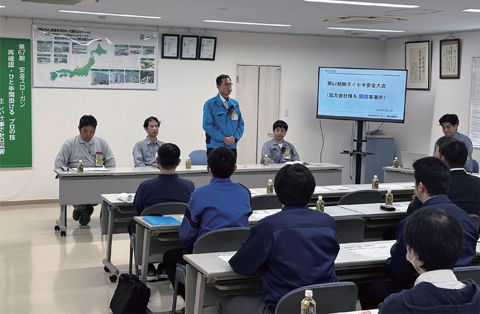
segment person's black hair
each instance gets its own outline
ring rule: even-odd
[[[308,204],[315,189],[316,184],[315,179],[310,170],[302,164],[295,164],[293,165],[285,165],[278,171],[275,177],[274,184],[275,192],[279,201],[285,206],[304,206]]]
[[[468,150],[466,144],[453,138],[448,138],[448,140],[439,145],[439,154],[445,158],[445,160],[450,167],[451,168],[463,168],[467,159],[468,155]]]
[[[450,139],[452,138],[447,136],[441,136],[443,137],[438,138],[435,144],[436,144],[437,147],[439,147],[445,142]]]
[[[232,80],[231,79],[228,75],[224,74],[219,75],[216,79],[216,85],[219,86],[222,84],[222,80],[224,79],[228,79]]]
[[[443,269],[453,269],[461,254],[464,238],[463,230],[458,221],[451,213],[435,207],[426,207],[416,211],[408,218],[404,231],[404,238],[406,246],[412,249],[418,254],[418,258],[423,264],[421,267],[427,271]]]
[[[170,170],[175,169],[178,165],[179,160],[181,152],[178,146],[172,143],[163,143],[159,148],[157,152],[159,160],[159,163],[162,168],[166,170]]]
[[[159,120],[155,117],[153,116],[151,116],[145,120],[143,126],[144,128],[148,128],[149,122],[154,121],[156,121],[159,127],[160,127],[160,123],[161,124]]]
[[[229,178],[232,174],[234,172],[234,168],[236,163],[236,156],[232,150],[224,146],[221,146],[216,148],[208,155],[207,159],[207,163],[214,177],[223,178],[221,179]]]
[[[80,129],[84,127],[85,126],[92,126],[95,130],[97,125],[97,120],[91,115],[83,115],[80,119],[79,123],[79,127]]]
[[[441,124],[447,122],[448,122],[453,125],[457,125],[459,124],[459,120],[457,115],[455,114],[444,114],[439,120],[439,124]]]
[[[274,122],[273,127],[273,131],[278,128],[282,128],[286,131],[288,131],[288,124],[284,121],[282,120],[278,120]]]
[[[413,164],[414,171],[415,185],[417,185],[422,182],[430,196],[441,195],[447,195],[450,182],[450,170],[447,164],[443,162],[438,158],[434,157],[425,157],[415,161]]]

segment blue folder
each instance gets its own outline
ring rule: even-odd
[[[160,225],[179,225],[180,223],[179,221],[172,217],[166,216],[146,216],[142,219],[148,223],[153,226]]]

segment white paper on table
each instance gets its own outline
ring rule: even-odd
[[[340,185],[334,185],[332,186],[325,186],[324,188],[330,191],[354,191],[353,189]]]
[[[331,191],[321,186],[316,186],[314,192],[316,194],[324,192],[331,192]]]
[[[108,169],[103,166],[101,167],[84,167],[84,172],[88,172],[103,171],[109,171]]]
[[[405,188],[413,188],[415,187],[415,183],[413,182],[409,183],[398,183],[396,184]]]
[[[262,195],[264,194],[260,192],[252,189],[249,189],[252,196],[255,195]]]
[[[232,254],[220,254],[216,256],[218,256],[218,257],[228,263],[231,258],[234,255]]]
[[[370,244],[350,246],[345,246],[344,249],[346,249],[350,251],[358,254],[364,257],[369,258],[386,258],[390,257],[390,249],[392,245],[392,243],[382,243],[380,244]]]
[[[117,199],[127,203],[133,203],[134,198],[134,194],[122,193],[120,193],[117,197]]]

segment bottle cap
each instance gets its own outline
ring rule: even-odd
[[[190,160],[190,157],[188,155],[187,160]]]
[[[272,179],[268,179],[268,182],[271,183],[272,183]]]
[[[318,200],[322,200],[322,196],[318,196]]]
[[[310,299],[313,295],[313,291],[311,290],[305,290],[305,295],[306,297],[310,297]]]
[[[83,160],[79,160],[79,163],[83,162],[81,161]]]
[[[374,179],[377,179],[377,175],[374,175]]]
[[[397,158],[399,157],[395,157],[395,160],[399,159]]]
[[[386,190],[389,192],[387,193],[391,193],[391,189]]]
[[[268,157],[268,155],[265,155],[265,157]]]

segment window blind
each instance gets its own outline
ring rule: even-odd
[[[470,115],[470,125],[469,136],[472,141],[474,147],[480,147],[480,57],[474,57],[473,60],[472,86],[471,106]]]

